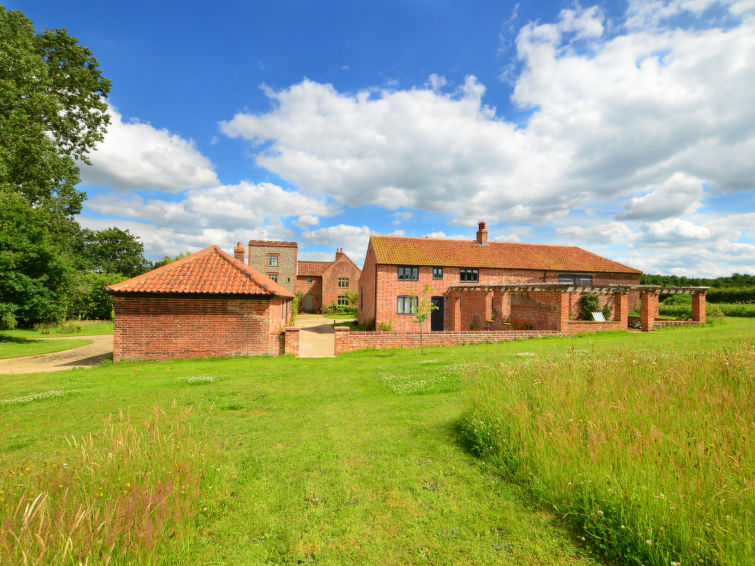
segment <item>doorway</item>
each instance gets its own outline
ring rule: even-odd
[[[432,310],[431,315],[431,331],[444,331],[444,299],[441,295],[436,297],[431,297],[432,305],[437,308]]]
[[[311,294],[307,294],[306,296],[305,294],[304,307],[304,311],[307,312],[312,312],[313,310],[313,297]]]

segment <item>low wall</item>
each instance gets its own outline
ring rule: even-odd
[[[662,320],[656,319],[654,322],[654,328],[675,327],[683,327],[698,326],[703,324],[699,321],[689,320]]]
[[[346,352],[364,349],[389,348],[420,348],[420,333],[372,332],[359,331],[351,333],[348,327],[335,327],[335,355]],[[492,342],[499,342],[549,336],[561,336],[561,332],[550,330],[499,330],[497,331],[451,331],[433,332],[422,335],[422,344],[427,347],[459,345]]]
[[[621,321],[604,321],[606,322],[592,321],[570,320],[562,322],[562,332],[569,334],[585,332],[593,332],[615,330],[627,330],[627,324]]]

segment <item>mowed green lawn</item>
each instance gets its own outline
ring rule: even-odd
[[[711,327],[667,330],[650,334],[616,333],[582,337],[436,349],[357,352],[334,359],[263,358],[111,364],[92,369],[0,378],[0,562],[19,560],[18,539],[29,556],[45,556],[45,561],[102,563],[109,555],[114,562],[198,564],[202,563],[573,564],[595,563],[579,538],[559,528],[560,519],[532,505],[524,492],[500,478],[494,469],[463,450],[458,427],[462,410],[459,379],[470,363],[507,359],[519,352],[545,353],[581,349],[604,349],[616,346],[689,348],[734,336],[752,335],[755,324],[746,318]]]
[[[44,354],[67,350],[91,343],[91,340],[32,340],[15,336],[10,336],[3,332],[0,332],[0,359],[12,358],[17,357]]]

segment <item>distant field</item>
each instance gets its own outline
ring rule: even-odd
[[[677,360],[679,351],[715,351],[755,332],[755,319],[727,319],[721,325],[640,333],[624,332],[450,348],[428,348],[424,356],[416,350],[362,351],[332,359],[252,358],[112,364],[45,374],[0,377],[0,564],[34,563],[145,564],[271,563],[376,564],[597,564],[598,540],[591,535],[569,531],[570,515],[547,504],[533,485],[546,486],[547,473],[540,483],[513,483],[493,464],[470,453],[460,425],[476,394],[468,381],[487,368],[531,367],[549,360],[565,364],[563,376],[576,380],[582,358],[595,364],[594,383],[613,382],[603,357],[618,355],[627,362],[656,359],[659,369],[647,372],[646,383],[657,383],[655,404],[684,423],[713,403],[723,409],[699,434],[702,442],[712,433],[716,457],[735,455],[726,441],[735,407],[746,424],[755,421],[750,408],[735,390],[726,398],[716,385],[687,395],[702,402],[702,409],[667,403],[675,388],[702,383],[697,377],[676,376],[663,359]],[[670,458],[677,445],[663,435],[666,418],[651,446]],[[753,431],[740,441],[742,469],[751,462]],[[637,426],[647,444],[652,433],[644,419]],[[606,407],[611,414],[630,414],[630,397],[621,411]],[[653,545],[664,540],[653,531]],[[503,403],[497,411],[510,413]]]

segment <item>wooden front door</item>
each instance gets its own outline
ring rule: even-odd
[[[304,308],[305,312],[312,312],[313,310],[313,297],[310,293],[305,296],[304,304]]]

